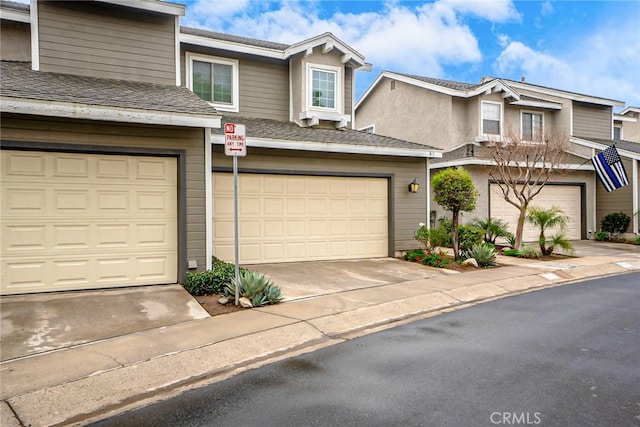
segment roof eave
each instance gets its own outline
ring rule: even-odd
[[[338,143],[328,143],[324,142],[274,139],[266,138],[246,137],[247,147],[291,150],[300,151],[323,152],[350,154],[365,154],[391,156],[425,158],[437,158],[442,157],[442,153],[436,150],[430,149],[423,150],[393,147],[382,147],[367,145],[358,145]],[[224,135],[214,134],[211,137],[212,144],[219,145],[224,145]]]
[[[225,50],[259,56],[282,60],[286,59],[285,53],[281,50],[249,45],[202,36],[187,34],[180,32],[180,43],[191,44],[199,46]]]
[[[313,37],[291,45],[285,51],[285,56],[288,58],[297,54],[322,45],[326,46],[330,50],[334,48],[340,51],[343,55],[343,63],[350,63],[355,68],[366,67],[365,57],[355,50],[330,33],[326,33]]]
[[[145,124],[210,128],[221,128],[221,115],[200,115],[189,113],[168,112],[153,110],[146,110],[82,104],[47,101],[9,97],[1,96],[0,101],[0,111],[4,113],[11,113],[66,118]]]
[[[29,11],[21,11],[10,9],[5,7],[0,9],[2,11],[1,20],[7,20],[16,22],[20,22],[30,24],[31,20]]]
[[[184,16],[186,9],[185,5],[153,0],[96,0],[96,1],[142,10],[178,16]]]

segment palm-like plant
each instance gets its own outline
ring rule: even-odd
[[[556,206],[546,209],[534,207],[533,206],[528,208],[526,220],[540,229],[539,242],[540,250],[542,255],[549,255],[553,252],[554,246],[560,246],[564,249],[571,249],[571,245],[562,232],[567,225],[570,220],[568,216],[564,215],[562,210]],[[547,240],[545,236],[545,230],[549,228],[559,227],[561,232],[553,237],[551,244],[547,247]]]

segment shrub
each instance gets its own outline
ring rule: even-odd
[[[404,255],[404,260],[409,261],[421,261],[426,255],[425,251],[421,249],[414,249],[412,250],[408,250]]]
[[[547,209],[530,206],[527,211],[526,220],[540,229],[539,240],[540,251],[542,255],[549,255],[553,252],[554,246],[553,244],[547,245],[547,239],[545,235],[545,230],[554,227],[559,226],[562,231],[570,220],[568,216],[564,215],[562,210],[558,206],[553,206]],[[556,245],[561,246],[561,241],[563,245],[571,245],[561,232],[558,236]]]
[[[522,245],[519,251],[517,252],[519,252],[518,256],[524,258],[538,258],[542,255],[541,254],[538,248],[532,247],[533,246]]]
[[[506,256],[510,256],[515,257],[519,256],[519,251],[516,249],[508,249],[501,252]]]
[[[435,267],[444,268],[449,263],[449,259],[446,258],[446,253],[441,251],[437,252],[430,252],[422,259],[421,264]]]
[[[626,232],[629,226],[631,218],[623,212],[616,213],[612,213],[605,215],[601,222],[601,226],[602,230],[609,233],[614,236]]]
[[[195,296],[215,294],[223,292],[224,286],[231,283],[235,277],[235,268],[234,264],[225,262],[213,256],[212,270],[196,272],[188,272],[183,286],[190,294]],[[243,271],[246,270],[242,268],[239,270]]]
[[[640,245],[640,235],[638,236],[636,236],[634,242],[636,245]]]
[[[555,247],[559,247],[568,252],[573,252],[573,245],[563,233],[555,234],[555,235],[551,236],[551,241],[549,245],[550,251],[549,249],[549,254],[551,254],[555,248]]]
[[[240,273],[238,283],[234,280],[224,288],[225,295],[230,296],[235,296],[236,286],[239,286],[239,296],[248,298],[254,307],[279,303],[282,299],[281,289],[264,276],[252,271],[245,270]]]
[[[475,245],[470,249],[462,254],[465,259],[474,258],[478,264],[478,265],[483,267],[490,266],[497,266],[495,247],[491,244],[486,242]]]
[[[475,246],[480,244],[484,241],[483,237],[484,233],[481,229],[471,226],[467,225],[460,226],[458,231],[459,235],[459,244],[461,252],[464,252],[469,250]]]
[[[419,228],[415,231],[414,235],[414,239],[421,243],[426,250],[432,250],[436,247],[446,246],[447,240],[447,236],[445,230],[441,227],[428,229],[424,223],[420,223]]]
[[[597,241],[605,241],[609,240],[609,233],[599,230],[601,231],[597,231],[594,235],[594,239]]]
[[[502,220],[489,217],[485,220],[475,219],[470,225],[482,230],[484,234],[484,241],[495,245],[497,238],[503,237],[507,238],[510,234],[507,229],[508,224]]]

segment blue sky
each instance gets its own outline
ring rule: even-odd
[[[293,43],[329,31],[364,55],[373,68],[372,72],[357,72],[356,97],[360,96],[382,69],[473,83],[485,75],[518,80],[523,76],[531,83],[624,101],[629,106],[640,106],[640,1],[515,1],[505,0],[367,1],[294,0],[286,1],[244,0],[172,0],[187,5],[186,16],[181,18],[181,24],[231,34],[285,43]]]

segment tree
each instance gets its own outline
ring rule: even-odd
[[[563,232],[570,218],[564,215],[562,210],[556,206],[546,209],[531,206],[528,210],[526,220],[540,229],[539,239],[539,243],[541,254],[547,256],[553,252],[555,246],[559,246],[565,249],[571,249],[572,245],[566,238]],[[545,235],[545,229],[552,228],[560,226],[560,232],[551,237],[551,244],[547,246],[547,239]]]
[[[528,141],[521,138],[519,132],[509,131],[501,141],[491,141],[482,148],[482,156],[491,161],[491,165],[487,166],[487,171],[490,177],[499,187],[502,197],[510,204],[519,210],[519,215],[516,228],[514,248],[519,249],[522,243],[522,238],[527,210],[531,202],[541,191],[552,176],[565,173],[567,169],[566,161],[568,157],[569,139],[566,135],[548,131],[535,141]]]
[[[465,170],[450,168],[441,171],[435,174],[432,179],[432,185],[434,192],[434,198],[437,203],[445,209],[452,212],[452,227],[451,232],[452,244],[455,258],[460,259],[458,234],[459,212],[474,211],[477,197],[477,192],[473,184],[472,178]]]

